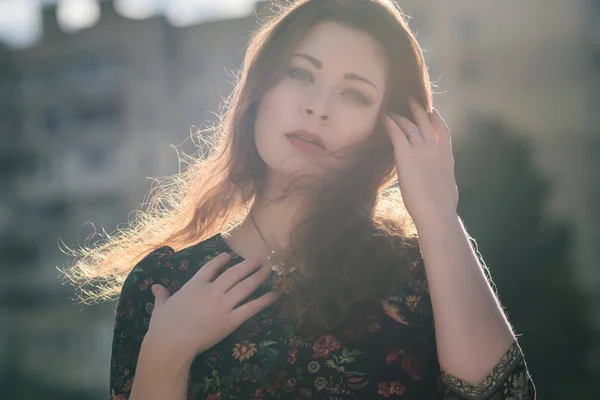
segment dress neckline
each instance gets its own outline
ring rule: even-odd
[[[245,259],[239,255],[229,246],[224,237],[222,232],[218,232],[213,238],[215,238],[217,242],[220,246],[220,249],[219,249],[232,255],[232,258],[237,258],[243,260]]]

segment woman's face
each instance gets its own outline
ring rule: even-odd
[[[285,73],[281,80],[263,96],[259,104],[255,126],[255,141],[258,152],[267,167],[269,177],[278,179],[301,175],[313,175],[341,167],[347,162],[330,152],[361,143],[371,135],[377,123],[384,95],[387,72],[387,59],[383,50],[369,35],[334,22],[324,22],[314,27],[294,50],[291,59],[287,60]],[[321,147],[294,137],[293,133],[319,140]]]

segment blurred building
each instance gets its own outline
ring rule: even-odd
[[[134,22],[116,14],[111,4],[103,2],[99,24],[76,34],[65,34],[57,24],[54,7],[44,11],[44,39],[38,46],[1,58],[0,69],[12,68],[21,74],[20,80],[0,81],[3,89],[0,98],[0,116],[12,116],[17,109],[22,111],[23,125],[18,129],[10,118],[2,118],[1,165],[13,165],[17,147],[26,149],[30,162],[29,168],[13,171],[2,179],[14,185],[7,193],[6,205],[0,198],[0,217],[7,219],[2,226],[2,260],[7,262],[0,283],[7,283],[1,297],[0,318],[13,321],[0,327],[0,350],[18,349],[18,367],[45,382],[78,390],[97,392],[99,398],[106,394],[114,304],[88,307],[84,313],[67,298],[74,295],[69,285],[61,286],[56,266],[66,266],[67,258],[58,251],[63,242],[72,249],[84,243],[93,232],[113,231],[117,224],[126,222],[130,212],[141,202],[151,182],[142,178],[170,175],[178,171],[177,152],[169,147],[170,143],[180,144],[206,120],[215,120],[207,111],[217,111],[221,100],[231,89],[232,71],[239,67],[248,35],[255,22],[254,18],[205,24],[182,29],[171,27],[162,16]]]
[[[435,100],[458,137],[470,119],[480,115],[499,116],[533,140],[536,161],[556,185],[547,211],[571,219],[576,223],[575,258],[581,269],[577,272],[581,282],[589,290],[597,288],[600,281],[600,252],[598,248],[600,211],[597,206],[600,180],[595,177],[599,171],[600,117],[597,110],[600,75],[600,2],[596,0],[560,1],[535,0],[526,2],[458,1],[437,3],[431,8],[427,2],[400,1],[414,17],[416,25],[425,20],[423,46],[431,52],[432,80],[438,80],[440,94]]]
[[[213,120],[222,98],[232,89],[233,71],[240,66],[248,37],[256,25],[255,16],[174,29],[161,16],[137,22],[116,15],[110,3],[102,3],[101,19],[94,27],[72,35],[60,31],[52,7],[44,12],[44,40],[37,46],[6,57],[0,52],[0,71],[18,71],[21,75],[19,88],[14,85],[18,78],[1,79],[0,106],[0,179],[6,184],[0,199],[0,235],[3,239],[0,259],[9,263],[1,273],[18,284],[1,296],[0,319],[9,316],[18,322],[0,327],[0,352],[18,342],[23,345],[22,367],[31,374],[60,385],[98,391],[100,397],[106,390],[114,304],[93,307],[85,312],[64,298],[73,292],[58,283],[56,267],[66,262],[58,251],[59,238],[72,247],[94,231],[87,221],[110,232],[141,202],[151,182],[142,178],[168,175],[177,172],[177,155],[168,145],[179,145],[206,120]],[[600,86],[600,2],[596,0],[505,2],[427,2],[408,0],[401,2],[426,53],[432,78],[438,86],[434,101],[453,130],[453,136],[459,137],[468,120],[479,115],[500,116],[533,139],[536,161],[557,185],[548,212],[573,221],[576,227],[575,253],[579,279],[592,291],[600,282],[598,239],[600,235],[599,180],[594,178],[600,167],[600,116],[596,111]],[[18,153],[21,166],[6,173]],[[21,118],[14,108],[13,98],[17,97]]]
[[[21,119],[19,113],[19,78],[14,53],[4,46],[0,46],[0,201],[0,255],[3,259],[0,265],[0,361],[8,355],[9,345],[10,327],[8,323],[12,302],[7,294],[10,282],[7,278],[14,268],[21,268],[19,250],[14,248],[15,242],[7,224],[12,219],[13,207],[18,201],[18,197],[14,195],[15,176],[23,173],[26,167],[25,163],[24,150],[20,143],[21,127]],[[0,375],[5,373],[6,365],[0,365]]]
[[[413,19],[421,45],[428,51],[431,77],[439,86],[435,102],[444,115],[455,137],[459,137],[469,122],[478,117],[499,117],[531,140],[535,161],[554,186],[546,210],[550,214],[573,224],[573,252],[570,258],[577,269],[574,273],[581,287],[596,300],[594,315],[590,316],[596,329],[600,328],[600,189],[600,0],[533,0],[525,2],[466,1],[432,2],[401,0],[399,2]],[[590,349],[590,363],[599,368],[600,341],[595,350]]]

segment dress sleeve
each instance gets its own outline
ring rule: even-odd
[[[139,353],[144,336],[147,332],[154,303],[154,297],[151,291],[151,286],[157,283],[169,288],[169,272],[171,267],[171,258],[174,252],[171,247],[163,246],[146,255],[132,270],[127,277],[123,285],[118,302],[114,320],[114,326],[111,353],[110,375],[110,400],[127,400],[130,394],[134,377]]]
[[[446,400],[481,400],[485,399],[494,400],[536,400],[536,389],[527,368],[523,353],[517,341],[515,341],[484,380],[480,384],[474,385],[448,374],[442,369],[438,368],[438,398]],[[422,309],[422,314],[427,320],[426,325],[433,329],[433,313],[429,291],[425,289],[419,305]],[[488,268],[485,263],[475,240],[469,236],[472,247],[495,294],[498,295],[497,288],[493,282]],[[426,282],[425,269],[421,258],[418,266],[414,270],[418,280]],[[436,358],[434,365],[439,366],[439,362]],[[438,354],[434,352],[435,358]]]

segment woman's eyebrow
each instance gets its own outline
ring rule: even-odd
[[[303,53],[294,53],[291,57],[296,57],[303,58],[310,62],[314,67],[318,69],[322,69],[323,65],[321,61],[314,57],[310,55]],[[377,90],[377,88],[374,83],[370,80],[366,78],[355,73],[348,73],[348,72],[344,74],[344,78],[348,80],[352,80],[361,81],[370,85]]]

